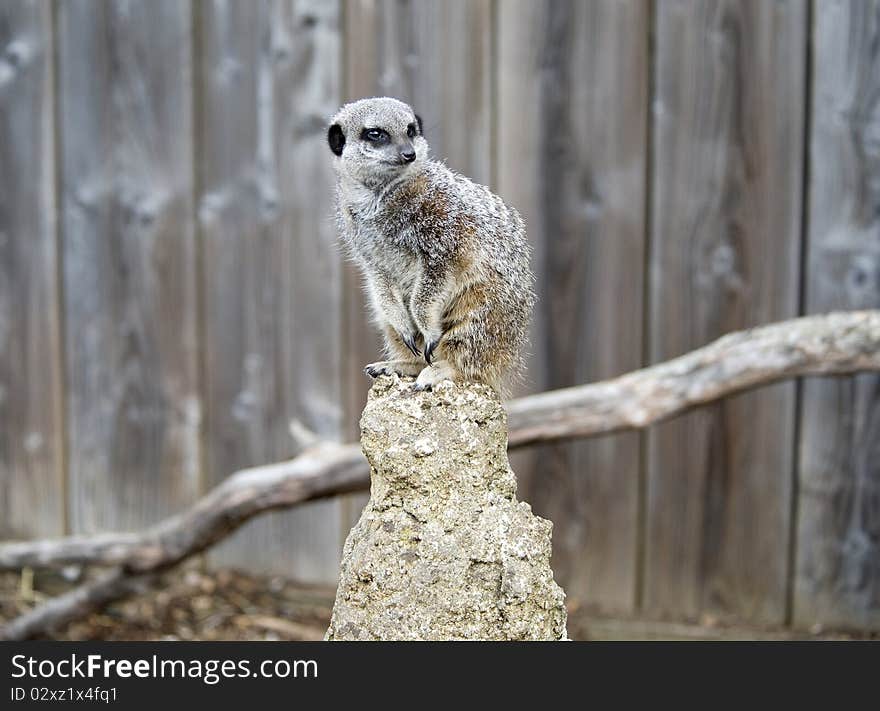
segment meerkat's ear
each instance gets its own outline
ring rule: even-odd
[[[415,114],[415,118],[418,126],[419,134],[423,136],[423,125],[421,117],[417,114]]]
[[[341,127],[339,124],[334,124],[329,127],[328,134],[328,142],[331,150],[335,155],[340,156],[342,155],[344,144],[345,146],[345,137]]]

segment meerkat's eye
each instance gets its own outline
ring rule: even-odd
[[[364,129],[361,134],[361,139],[371,142],[380,144],[388,141],[390,137],[386,131],[376,128],[372,128],[368,129]]]
[[[407,136],[411,139],[415,137],[416,135],[416,127],[414,123],[412,123],[408,125],[407,130]]]

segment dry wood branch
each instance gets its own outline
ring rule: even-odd
[[[728,335],[707,346],[676,359],[611,380],[521,398],[508,403],[511,448],[536,442],[597,435],[625,429],[641,428],[719,398],[761,385],[797,376],[850,374],[861,371],[880,371],[880,310],[801,318]],[[325,443],[313,448],[293,460],[245,470],[231,476],[190,509],[139,534],[112,534],[0,545],[0,569],[67,564],[91,564],[120,566],[99,579],[41,605],[0,629],[0,638],[15,639],[38,635],[129,593],[126,581],[141,580],[208,548],[257,514],[311,500],[369,488],[369,468],[357,444],[339,445]]]
[[[862,311],[801,318],[730,334],[704,347],[672,360],[607,381],[551,391],[514,400],[508,406],[511,448],[537,442],[599,435],[621,430],[642,428],[693,408],[748,389],[793,377],[820,375],[841,375],[880,370],[880,311]]]
[[[53,598],[12,620],[0,629],[0,640],[21,640],[39,636],[68,622],[100,609],[108,603],[148,588],[155,574],[151,573],[130,573],[121,568],[115,568],[104,572],[95,579],[54,598]]]
[[[236,529],[253,516],[269,510],[287,507],[297,503],[359,490],[369,486],[369,468],[358,445],[322,444],[289,461],[243,470],[232,475],[189,509],[139,534],[107,534],[92,536],[77,536],[56,540],[8,543],[0,545],[0,568],[39,567],[67,564],[124,565],[131,573],[144,572],[172,565],[207,548]]]

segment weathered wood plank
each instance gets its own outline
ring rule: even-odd
[[[424,129],[434,157],[445,161],[451,168],[487,185],[491,179],[492,70],[491,3],[487,0],[456,1],[445,3],[423,0],[402,3],[391,0],[346,0],[347,61],[345,101],[376,95],[393,96],[411,104],[424,120]]]
[[[293,417],[328,440],[341,438],[341,263],[332,220],[332,178],[324,137],[326,121],[339,104],[339,5],[333,2],[272,0],[258,3],[217,2],[197,7],[202,36],[199,51],[199,147],[200,221],[204,245],[205,383],[207,405],[206,449],[208,482],[216,483],[237,469],[294,455],[297,449],[287,426]],[[214,555],[215,561],[267,572],[283,573],[305,581],[335,582],[341,545],[338,501],[307,505],[251,523]]]
[[[699,623],[692,624],[669,621],[657,621],[638,619],[619,619],[586,615],[576,613],[568,617],[567,631],[572,639],[578,641],[773,641],[800,641],[876,639],[867,635],[849,635],[837,633],[797,631],[781,626],[774,626],[769,628],[720,625],[709,615]]]
[[[492,113],[491,54],[491,4],[489,0],[454,1],[442,3],[426,0],[402,3],[391,0],[345,0],[345,102],[375,95],[393,96],[411,104],[424,120],[424,129],[434,157],[445,160],[448,166],[485,185],[491,181]],[[345,372],[346,431],[350,439],[358,437],[358,423],[370,384],[362,368],[381,354],[381,341],[369,318],[358,272],[349,264],[345,272],[346,327]],[[367,498],[360,495],[349,498],[345,530],[356,520]]]
[[[199,493],[198,433],[200,414],[196,362],[196,280],[192,193],[191,21],[189,3],[170,0],[146,3],[72,1],[58,4],[58,31],[61,152],[61,185],[66,327],[71,525],[74,532],[138,528],[190,503]]]
[[[880,49],[880,1],[863,2],[814,2],[809,204],[806,303],[808,312],[880,306]],[[833,628],[880,628],[880,378],[874,374],[834,380],[808,381],[804,384],[801,414],[799,512],[793,615],[797,626],[822,625]]]
[[[679,0],[657,3],[653,141],[650,354],[653,363],[683,353],[731,330],[789,317],[797,313],[799,271],[807,8],[803,2],[712,2]],[[702,614],[761,623],[780,623],[785,619],[792,484],[795,391],[791,383],[726,400],[713,407],[652,429],[648,436],[646,551],[644,605],[647,615],[691,619]]]
[[[423,118],[425,133],[435,157],[445,159],[450,167],[484,183],[490,180],[491,133],[490,34],[491,15],[489,1],[439,3],[423,0],[401,4],[390,0],[345,0],[346,56],[344,100],[349,101],[373,95],[388,95],[409,102]],[[351,267],[346,274],[348,313],[346,360],[349,430],[352,437],[357,435],[357,422],[370,384],[363,373],[363,366],[376,358],[381,349],[381,340],[369,320],[358,274]]]
[[[343,285],[343,363],[342,378],[344,417],[344,440],[357,441],[359,437],[359,419],[366,400],[369,383],[363,371],[364,365],[373,361],[381,350],[381,339],[371,323],[362,286],[362,277],[353,263],[347,260],[344,264],[342,273]],[[374,87],[376,80],[375,71],[378,65],[378,21],[376,3],[366,0],[343,0],[343,55],[342,101],[351,101],[378,93]],[[342,518],[340,526],[344,537],[356,522],[369,498],[365,493],[342,497]]]
[[[377,91],[402,98],[413,106],[423,119],[425,132],[434,158],[445,161],[449,167],[480,183],[487,184],[491,181],[492,62],[491,3],[487,0],[455,1],[446,3],[418,0],[403,6],[386,0],[381,4],[380,46],[385,48],[377,74]]]
[[[57,536],[65,533],[65,511],[63,471],[62,389],[57,273],[54,112],[53,93],[52,28],[50,3],[43,0],[0,3],[0,538],[25,538],[33,536]]]
[[[496,4],[495,17],[495,74],[493,78],[496,114],[493,118],[493,187],[508,203],[516,208],[524,219],[532,251],[531,260],[538,300],[530,330],[526,367],[522,380],[513,387],[515,396],[547,390],[545,341],[546,323],[539,315],[543,309],[545,284],[543,278],[546,255],[546,237],[541,230],[542,203],[539,194],[538,173],[541,160],[539,139],[542,61],[539,47],[542,19],[548,10],[535,2]],[[540,462],[542,473],[552,467],[562,477],[571,467],[565,455],[566,449],[558,447],[536,447],[525,452],[511,454],[510,463],[518,478],[520,497],[533,503],[534,493],[529,481],[539,476],[536,472]],[[561,540],[556,526],[553,565],[561,584],[568,590],[567,575],[561,573],[557,552]],[[527,140],[522,140],[521,129],[526,126],[536,127]],[[551,515],[538,505],[535,511],[540,515]],[[565,514],[566,521],[577,517]]]
[[[557,2],[551,3],[507,2],[499,4],[497,177],[500,193],[524,215],[532,244],[539,299],[532,335],[532,354],[526,386],[529,391],[563,387],[617,375],[641,366],[648,78],[648,6],[644,4]],[[514,464],[523,494],[539,513],[555,521],[553,567],[572,604],[628,613],[635,606],[638,516],[639,435],[629,434],[592,442],[541,447],[531,462],[520,459]]]

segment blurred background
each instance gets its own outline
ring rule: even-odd
[[[393,95],[414,105],[436,158],[497,192],[522,213],[528,225],[539,296],[524,394],[606,378],[682,354],[732,330],[815,312],[880,307],[880,3],[875,0],[630,0],[191,0],[0,0],[0,539],[19,539],[142,528],[185,507],[238,468],[294,456],[293,418],[325,438],[353,442],[369,383],[361,368],[378,356],[378,340],[365,318],[358,277],[339,252],[332,216],[332,160],[324,139],[328,118],[348,99]],[[553,565],[573,613],[607,636],[651,636],[654,625],[818,632],[880,630],[880,376],[786,382],[728,399],[646,431],[533,449],[513,457],[523,499],[554,522]],[[289,578],[333,590],[342,542],[366,499],[358,494],[259,517],[210,554],[206,564]]]

